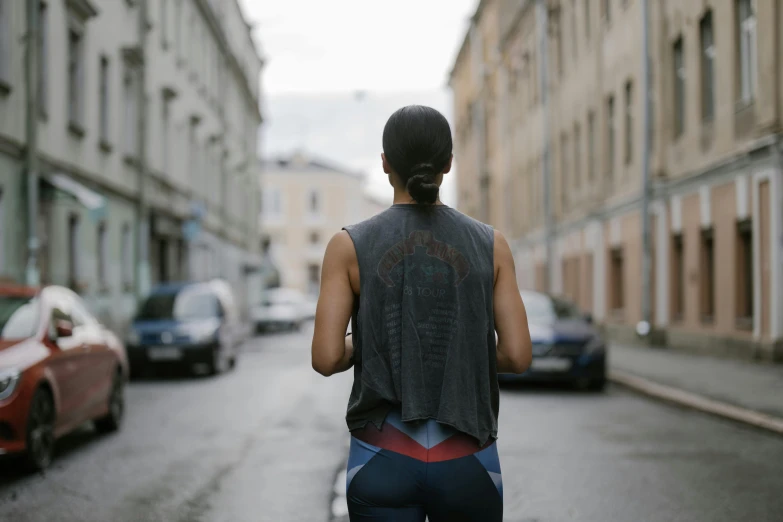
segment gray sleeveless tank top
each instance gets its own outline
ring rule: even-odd
[[[346,420],[350,430],[361,429],[370,421],[380,429],[391,408],[400,408],[403,421],[434,419],[476,438],[481,445],[496,437],[499,399],[493,305],[494,269],[494,231],[491,227],[444,205],[428,207],[398,204],[366,221],[345,228],[354,243],[360,271],[360,295],[352,317],[354,356],[354,382],[349,401]]]

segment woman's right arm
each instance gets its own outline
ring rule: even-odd
[[[532,360],[532,347],[525,308],[522,301],[516,278],[514,260],[509,246],[505,238],[499,231],[495,231],[494,252],[495,277],[494,292],[494,311],[495,327],[498,339],[497,346],[497,361],[499,373],[524,373],[530,365]]]

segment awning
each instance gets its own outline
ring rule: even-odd
[[[84,206],[89,211],[90,215],[93,219],[100,219],[105,216],[107,204],[107,199],[100,194],[77,182],[67,175],[60,173],[53,173],[44,178],[55,187],[72,196]]]

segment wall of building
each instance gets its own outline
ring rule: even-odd
[[[783,15],[778,1],[755,0],[755,63],[740,48],[737,0],[722,2],[689,0],[681,2],[649,2],[648,20],[651,66],[651,123],[650,168],[653,178],[651,213],[652,244],[651,305],[653,323],[670,345],[712,353],[762,359],[783,358],[782,251],[780,108],[783,39],[773,26]],[[508,140],[497,139],[498,148],[486,148],[486,157],[460,164],[459,191],[473,193],[479,171],[471,165],[504,165],[515,203],[510,204],[494,192],[491,205],[512,209],[510,219],[482,209],[480,200],[467,198],[461,209],[477,218],[485,217],[514,240],[520,286],[565,294],[590,311],[620,338],[631,339],[635,324],[642,319],[642,244],[641,193],[644,134],[644,93],[642,77],[642,16],[640,0],[597,2],[547,1],[548,19],[549,107],[542,106],[537,64],[542,58],[535,2],[484,1],[462,50],[487,29],[479,20],[492,4],[499,10],[499,62],[485,61],[482,67],[501,70],[500,94],[506,105]],[[467,80],[474,56],[461,51],[452,72],[458,145],[471,154],[481,149],[478,136],[469,132],[469,106],[483,101]],[[546,260],[543,190],[545,135],[548,140],[550,156],[553,259]],[[677,69],[675,44],[682,37],[683,66]],[[547,262],[552,269],[551,282],[544,278]],[[505,179],[493,170],[491,184]],[[544,116],[549,126],[548,137],[544,132]]]
[[[73,286],[108,324],[121,329],[135,305],[136,296],[148,286],[136,269],[141,179],[150,217],[149,258],[151,283],[185,278],[228,277],[242,288],[238,278],[248,264],[259,264],[258,225],[259,198],[256,132],[262,121],[259,109],[261,59],[236,1],[180,0],[146,0],[148,27],[142,53],[137,24],[141,2],[51,1],[42,2],[40,29],[42,48],[40,116],[36,118],[41,180],[39,218],[41,282]],[[26,255],[25,160],[19,153],[24,145],[27,118],[25,68],[26,2],[3,2],[0,35],[6,36],[0,61],[0,189],[3,193],[0,220],[14,224],[3,229],[0,274],[22,281]],[[106,202],[101,212],[91,211],[72,194],[52,188],[50,178],[61,175],[89,190]],[[215,270],[191,270],[188,256],[206,245],[224,254]],[[139,158],[138,127],[140,109],[137,96],[143,67],[146,99],[144,157]],[[199,222],[192,237],[185,234],[184,225],[194,219]]]

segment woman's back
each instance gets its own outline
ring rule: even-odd
[[[353,242],[359,266],[360,289],[357,307],[353,315],[353,333],[355,382],[349,403],[347,419],[350,430],[363,427],[370,421],[379,428],[391,407],[400,407],[403,422],[433,418],[476,438],[482,444],[497,435],[498,392],[493,313],[494,266],[493,261],[494,232],[492,228],[444,205],[423,208],[415,205],[398,204],[366,221],[346,228]]]

